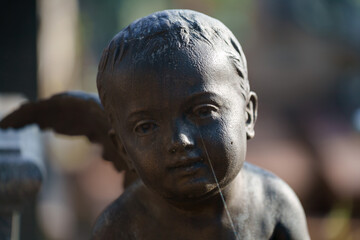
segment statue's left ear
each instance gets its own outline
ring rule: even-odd
[[[257,96],[255,92],[250,92],[248,96],[247,102],[246,105],[246,129],[247,139],[250,139],[254,137],[255,135],[254,127],[257,119],[257,115],[258,103]]]

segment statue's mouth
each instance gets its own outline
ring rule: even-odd
[[[191,172],[199,169],[205,166],[203,159],[204,158],[198,157],[194,158],[182,158],[178,161],[176,162],[167,169],[170,169],[172,171],[182,171]]]

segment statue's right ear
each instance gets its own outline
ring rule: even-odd
[[[255,135],[255,131],[254,129],[257,118],[258,105],[258,101],[256,93],[251,91],[249,94],[248,99],[246,105],[246,132],[247,138],[248,140],[253,138]]]
[[[122,160],[124,160],[128,166],[128,167],[130,170],[135,172],[135,169],[131,160],[121,140],[117,135],[114,129],[112,128],[111,128],[108,133],[109,136],[117,151],[120,156],[121,156]],[[121,160],[120,158],[119,161]]]

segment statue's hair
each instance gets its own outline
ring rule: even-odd
[[[237,72],[241,77],[240,85],[243,95],[246,99],[250,90],[247,71],[247,65],[245,56],[239,43],[231,31],[222,23],[218,20],[201,13],[190,10],[165,10],[150,15],[135,21],[125,28],[120,31],[111,41],[108,46],[103,52],[98,68],[97,85],[100,97],[105,108],[109,113],[111,106],[107,106],[106,91],[105,83],[119,68],[125,55],[130,55],[131,62],[134,66],[140,61],[154,62],[158,58],[172,53],[171,49],[192,48],[197,43],[202,42],[216,49],[220,49],[225,52],[230,61],[234,66]]]

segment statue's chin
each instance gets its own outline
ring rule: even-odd
[[[188,191],[176,192],[171,192],[171,194],[163,195],[161,196],[171,203],[178,204],[195,204],[206,200],[218,194],[219,193],[219,189],[217,188],[216,184],[210,184],[203,186],[199,187],[195,187],[191,189],[188,189]]]

